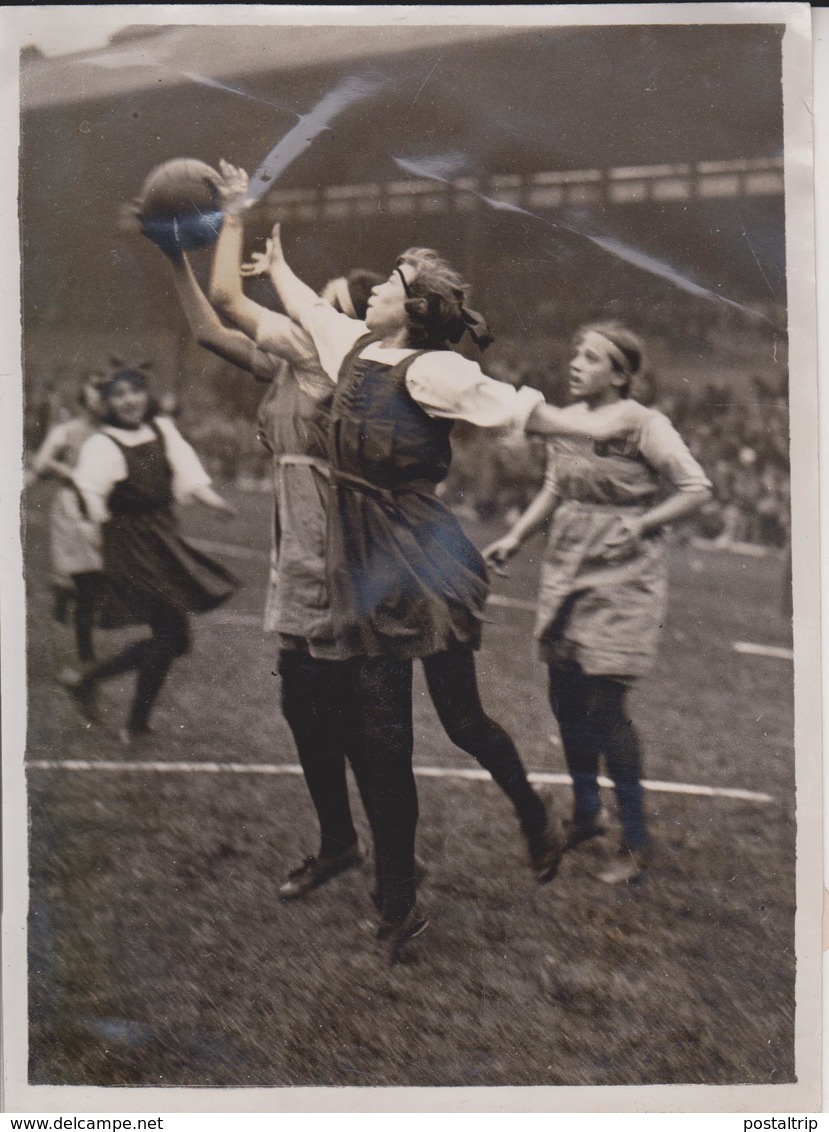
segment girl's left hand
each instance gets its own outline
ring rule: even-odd
[[[605,560],[611,562],[623,561],[635,555],[640,546],[644,533],[641,518],[632,516],[621,519],[619,529],[607,537],[605,544]]]
[[[265,275],[269,272],[272,260],[273,242],[269,237],[266,244],[265,251],[252,253],[250,261],[241,264],[240,269],[241,276],[246,277],[252,277]]]
[[[265,252],[259,253],[253,253],[250,262],[241,264],[240,274],[245,277],[259,276],[269,273],[274,264],[284,258],[281,240],[281,225],[279,221],[273,226],[271,235],[266,242]]]

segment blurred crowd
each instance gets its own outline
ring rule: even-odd
[[[653,385],[637,390],[635,395],[662,410],[671,419],[714,484],[714,498],[704,510],[687,523],[682,533],[732,545],[784,548],[788,543],[790,494],[788,401],[786,389],[758,376],[748,376],[737,383],[720,379],[697,385],[674,380],[663,390]],[[495,436],[461,423],[453,431],[454,458],[450,477],[442,487],[445,498],[467,522],[516,516],[532,499],[543,477],[545,451],[543,442],[519,436]],[[174,417],[216,480],[250,490],[270,491],[270,456],[258,439],[254,400],[236,404],[225,398],[185,398],[181,412],[175,395],[164,394],[163,410]],[[525,341],[523,355],[510,355],[509,344],[494,352],[487,369],[502,380],[540,388],[551,403],[566,403],[566,344],[545,342],[528,355]],[[60,382],[27,412],[27,446],[32,453],[50,427],[72,415],[72,387]],[[240,384],[218,374],[216,387],[222,391]],[[534,360],[542,355],[547,363],[543,367]]]
[[[703,535],[716,538],[723,543],[744,543],[781,548],[788,544],[790,528],[789,422],[788,401],[784,391],[775,389],[756,375],[750,381],[751,396],[731,397],[724,385],[711,383],[698,394],[666,397],[659,404],[685,438],[694,454],[705,468],[714,488],[714,500],[697,520]]]

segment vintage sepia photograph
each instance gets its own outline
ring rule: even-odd
[[[498,1088],[539,1109],[807,1110],[819,1101],[819,952],[820,778],[813,228],[809,9],[806,4],[430,8],[49,8],[19,18],[19,147],[5,226],[19,233],[19,315],[5,299],[6,321],[20,328],[16,493],[9,504],[21,561],[5,554],[4,753],[6,820],[5,1077],[16,1110],[226,1107],[289,1109],[291,1090],[319,1090],[319,1105],[450,1107],[461,1090],[482,1110]]]

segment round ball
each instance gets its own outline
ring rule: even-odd
[[[137,202],[137,214],[142,233],[163,249],[187,251],[212,244],[217,238],[222,215],[218,189],[219,175],[212,167],[201,161],[190,158],[181,158],[168,161],[154,168],[144,181]]]

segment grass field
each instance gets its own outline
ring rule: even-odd
[[[107,721],[89,731],[54,682],[55,670],[70,659],[69,631],[50,622],[46,554],[47,491],[35,488],[29,505],[29,760],[119,761],[123,770],[30,769],[30,1079],[33,1084],[248,1087],[318,1085],[605,1085],[661,1083],[779,1083],[794,1080],[794,770],[791,662],[734,652],[734,640],[787,646],[790,628],[781,615],[781,562],[681,547],[672,556],[672,602],[659,667],[633,693],[632,703],[646,745],[646,778],[767,792],[772,804],[654,792],[647,797],[659,856],[647,884],[617,891],[594,879],[615,848],[613,833],[568,855],[553,885],[538,889],[531,880],[508,803],[492,783],[421,778],[419,852],[428,869],[422,895],[434,922],[403,964],[388,969],[368,929],[370,872],[348,874],[298,904],[279,903],[275,889],[285,872],[316,847],[313,815],[301,777],[128,769],[136,761],[293,764],[296,754],[279,712],[274,643],[252,620],[263,604],[268,497],[240,496],[240,517],[229,525],[190,511],[185,522],[193,535],[254,550],[226,560],[248,583],[231,605],[197,621],[195,650],[178,664],[158,710],[152,742],[126,751],[112,738],[125,710],[127,681],[106,688]],[[479,662],[484,703],[513,732],[529,770],[561,772],[565,769],[531,642],[532,612],[494,605]],[[419,679],[416,688],[416,762],[422,766],[476,767],[444,739]],[[495,589],[513,599],[533,599],[540,542]],[[568,787],[541,788],[562,816],[570,804]],[[469,532],[481,544],[494,532],[479,525]],[[101,647],[114,647],[123,637],[113,632]]]

